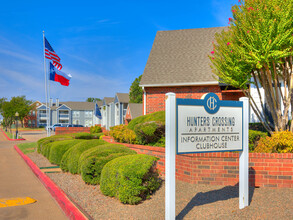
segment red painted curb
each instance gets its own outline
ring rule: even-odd
[[[8,140],[12,141],[16,141],[27,140],[23,138],[21,139],[12,139],[8,137],[6,133],[2,130],[2,127],[1,130],[4,135]]]
[[[88,220],[87,219],[77,207],[70,201],[65,193],[47,176],[37,167],[27,155],[24,155],[22,151],[15,145],[14,147],[15,149],[29,166],[33,172],[38,178],[56,201],[57,201],[59,205],[67,216],[71,219],[86,220]]]

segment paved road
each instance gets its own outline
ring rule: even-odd
[[[0,208],[0,219],[10,220],[11,219],[34,219],[51,220],[68,219],[53,198],[23,160],[14,149],[13,147],[16,143],[20,143],[20,141],[16,142],[7,141],[7,140],[0,130],[0,198],[26,197],[30,197],[38,201],[32,204],[19,206]],[[30,132],[30,134],[23,137],[29,140],[34,141],[45,134],[34,135],[34,132]],[[25,143],[29,141],[21,141]]]

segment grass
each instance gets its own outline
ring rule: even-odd
[[[21,131],[28,131],[41,130],[45,130],[45,128],[27,128],[23,127],[25,128],[19,127],[18,130]],[[15,131],[17,129],[13,128],[11,130]]]
[[[7,131],[8,132],[4,131],[7,136],[11,139],[16,139],[15,134],[16,133],[11,133]],[[18,139],[22,139],[23,138],[19,135],[21,134],[18,134]]]
[[[25,154],[31,153],[35,151],[37,147],[37,142],[33,142],[29,143],[25,143],[19,144],[17,145],[20,150]]]

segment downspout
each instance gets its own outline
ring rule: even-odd
[[[145,87],[142,87],[144,94],[143,103],[143,107],[144,111],[143,112],[145,116],[146,114],[146,92],[144,88]]]

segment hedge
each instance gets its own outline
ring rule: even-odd
[[[143,144],[146,145],[150,144],[154,144],[163,137],[165,136],[165,125],[159,122],[155,122],[153,121],[151,122],[146,122],[138,124],[135,126],[134,131],[139,144]]]
[[[289,131],[282,131],[278,132],[274,132],[271,137],[267,136],[260,139],[256,148],[255,147],[255,152],[262,153],[293,153],[293,133]]]
[[[101,145],[106,143],[105,141],[101,140],[87,140],[89,141],[84,141],[77,144],[68,150],[66,152],[63,156],[61,161],[61,165],[60,167],[63,171],[67,172],[68,171],[73,174],[79,173],[78,172],[78,164],[80,155],[85,151],[96,146]]]
[[[134,130],[134,128],[136,125],[141,123],[153,121],[160,122],[164,125],[165,125],[165,111],[158,111],[153,113],[141,116],[138,117],[130,121],[129,125],[128,123],[128,128],[132,130]]]
[[[92,136],[93,134],[93,139],[101,139],[99,138],[105,134],[102,133],[93,133]]]
[[[44,147],[48,144],[52,142],[63,140],[68,140],[73,139],[73,137],[69,135],[53,135],[55,136],[51,136],[49,137],[43,138],[37,141],[37,151],[38,153],[42,153],[43,155],[43,147]]]
[[[78,139],[93,139],[94,136],[92,134],[84,132],[79,132],[81,133],[74,133],[70,134],[73,138]]]
[[[104,165],[115,158],[131,154],[135,154],[137,153],[133,150],[132,150],[127,147],[120,145],[107,144],[105,145],[100,145],[96,147],[90,149],[82,153],[80,157],[79,162],[80,171],[82,178],[86,183],[91,184],[99,184],[100,182],[100,176]]]
[[[155,168],[155,165],[158,158],[148,155],[138,154],[140,155],[130,155],[114,159],[105,165],[102,171],[100,188],[102,193],[105,195],[118,198],[122,203],[132,204],[136,204],[145,199],[149,198],[159,187],[161,183],[158,173]]]
[[[50,151],[48,159],[53,164],[60,165],[62,158],[66,151],[72,147],[76,144],[80,143],[81,142],[85,140],[62,140],[64,141],[59,141],[52,143],[51,148],[50,146]]]
[[[134,131],[128,128],[127,125],[125,125],[121,124],[121,125],[114,126],[110,128],[110,134],[115,140],[116,141],[122,143],[126,143],[135,144],[137,143],[136,139],[136,135]]]
[[[102,130],[101,126],[97,125],[93,126],[90,127],[90,132],[91,134],[100,133],[102,132]]]
[[[269,135],[265,132],[252,130],[249,130],[249,151],[252,152],[253,152],[258,143],[259,139],[263,137],[267,137]]]

